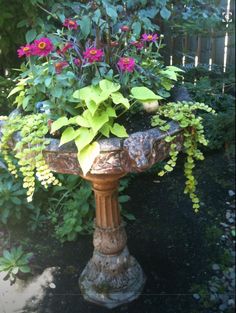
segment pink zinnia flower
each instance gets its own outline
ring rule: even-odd
[[[127,32],[130,31],[130,27],[126,25],[125,25],[120,28],[123,32]]]
[[[121,71],[128,72],[133,72],[135,67],[135,60],[132,58],[128,57],[124,57],[119,60],[118,65]]]
[[[76,66],[80,66],[82,63],[80,59],[78,58],[74,59],[73,61]]]
[[[144,45],[142,42],[138,41],[134,41],[129,43],[131,44],[131,45],[136,47],[138,50],[143,50],[141,49],[145,46]]]
[[[92,48],[88,48],[83,54],[85,59],[87,59],[89,63],[99,62],[101,61],[104,54],[104,52],[100,49]]]
[[[62,61],[57,63],[53,66],[55,66],[56,74],[60,74],[62,72],[63,68],[67,67],[69,65],[66,61]]]
[[[40,40],[35,40],[32,46],[32,53],[33,55],[42,56],[47,56],[54,48],[54,47],[51,40],[43,37],[44,38],[38,39]]]
[[[146,42],[155,42],[158,38],[158,34],[146,34],[146,33],[142,35],[142,40]]]
[[[63,22],[63,26],[67,27],[68,29],[72,29],[76,30],[78,27],[78,26],[77,22],[71,19],[65,19],[64,24]]]
[[[31,56],[32,52],[32,46],[29,44],[24,45],[26,46],[21,46],[20,49],[17,50],[18,56],[20,58],[24,56],[28,56],[27,57]]]

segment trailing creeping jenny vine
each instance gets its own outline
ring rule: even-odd
[[[50,184],[57,185],[61,183],[54,177],[44,159],[43,151],[50,142],[45,137],[48,132],[47,121],[47,116],[44,114],[31,114],[33,115],[11,117],[6,120],[2,131],[2,135],[0,147],[1,152],[10,172],[17,178],[18,173],[12,153],[12,148],[15,153],[15,158],[18,159],[19,170],[23,175],[23,187],[27,189],[27,198],[28,202],[32,201],[32,197],[35,190],[35,175],[41,183],[46,189]],[[186,156],[186,160],[184,166],[184,172],[186,177],[186,181],[184,193],[189,194],[193,204],[193,209],[198,212],[200,205],[200,201],[196,193],[197,180],[193,175],[193,171],[196,161],[204,159],[203,153],[199,150],[199,143],[206,146],[208,143],[204,134],[204,129],[202,123],[202,117],[194,115],[197,110],[201,110],[215,114],[214,110],[205,104],[196,102],[196,103],[181,101],[183,102],[172,102],[159,106],[158,110],[152,120],[152,126],[157,126],[163,131],[168,132],[170,125],[170,120],[177,122],[183,131],[184,141],[183,145]],[[163,169],[159,172],[159,176],[163,176],[168,172],[172,172],[176,164],[179,152],[175,141],[176,136],[166,136],[164,140],[170,144],[170,158],[166,163]],[[14,149],[10,143],[15,132],[20,132],[20,141],[17,142]]]
[[[193,204],[193,208],[195,212],[198,212],[200,207],[200,201],[196,193],[196,187],[197,183],[196,179],[193,175],[193,170],[195,166],[195,161],[204,159],[203,153],[199,150],[198,145],[201,144],[205,146],[208,144],[204,134],[204,128],[202,124],[202,119],[200,116],[196,116],[195,113],[197,110],[201,110],[215,114],[214,110],[205,104],[196,102],[195,103],[182,101],[183,102],[171,102],[161,106],[159,108],[152,120],[152,126],[158,126],[163,131],[168,131],[171,126],[167,123],[171,120],[176,121],[183,130],[184,142],[184,152],[186,155],[186,160],[184,166],[184,171],[186,178],[185,188],[184,193],[189,194]],[[167,172],[171,172],[176,164],[177,158],[179,153],[176,149],[176,145],[174,142],[176,136],[167,136],[164,141],[171,143],[170,148],[170,160],[165,165],[163,170],[159,172],[159,176],[164,176]]]
[[[2,129],[2,136],[0,146],[0,150],[3,157],[7,164],[9,170],[17,179],[18,173],[14,160],[18,158],[19,169],[23,176],[23,187],[27,189],[27,201],[31,203],[35,188],[35,176],[46,189],[50,184],[55,185],[60,185],[60,182],[56,179],[46,163],[43,155],[43,151],[50,142],[44,137],[48,133],[47,120],[47,116],[44,114],[31,114],[33,115],[10,117],[6,120],[3,128]],[[13,148],[10,143],[15,132],[20,132],[20,139]],[[15,152],[14,157],[12,152]]]

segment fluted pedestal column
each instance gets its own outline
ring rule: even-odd
[[[124,225],[121,219],[118,198],[118,194],[119,178],[123,175],[89,175],[84,178],[92,182],[93,189],[95,194],[96,206],[96,215],[94,237],[93,239],[94,249],[93,257],[88,263],[81,275],[79,281],[80,287],[84,297],[88,301],[102,305],[108,308],[112,308],[131,301],[139,296],[145,282],[145,277],[141,268],[135,258],[130,255],[126,244],[127,238]]]

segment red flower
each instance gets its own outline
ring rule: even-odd
[[[27,56],[28,57],[32,55],[32,46],[29,44],[24,45],[26,46],[21,46],[20,49],[17,50],[18,56],[20,58],[24,56]]]
[[[135,67],[135,60],[132,58],[128,57],[124,57],[119,60],[118,65],[121,71],[128,72],[133,72]]]
[[[77,22],[71,19],[65,19],[64,24],[63,22],[63,26],[67,27],[68,29],[72,29],[77,30],[78,26]]]
[[[35,40],[32,46],[32,53],[33,55],[42,56],[47,56],[54,48],[54,47],[50,39],[46,38],[42,38],[38,40]]]
[[[133,41],[129,43],[133,46],[134,46],[139,50],[141,50],[144,46],[144,44],[142,42],[138,41]]]
[[[62,61],[57,63],[53,66],[55,66],[56,74],[60,74],[62,72],[63,68],[67,67],[69,65],[66,61]]]
[[[82,63],[80,59],[78,58],[74,59],[73,61],[76,66],[80,66]]]
[[[127,32],[130,31],[130,27],[126,25],[125,25],[120,28],[123,32]]]
[[[158,38],[158,34],[146,34],[146,33],[142,35],[142,40],[146,42],[155,42]]]
[[[99,62],[101,61],[103,56],[104,56],[104,52],[100,49],[92,48],[88,48],[83,54],[85,59],[87,59],[89,63]]]

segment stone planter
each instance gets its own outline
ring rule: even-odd
[[[95,196],[96,206],[96,211],[95,228],[93,241],[94,247],[94,253],[81,275],[79,281],[80,287],[83,295],[86,300],[109,308],[113,308],[124,303],[130,302],[139,296],[145,283],[145,276],[139,264],[134,257],[130,255],[126,244],[127,240],[124,224],[121,218],[120,213],[118,199],[118,193],[119,179],[128,173],[145,171],[157,162],[165,159],[169,155],[170,144],[165,142],[164,138],[168,135],[176,135],[177,149],[181,150],[183,137],[179,127],[175,123],[171,122],[171,127],[167,134],[155,128],[147,131],[134,133],[124,140],[113,138],[99,141],[101,152],[94,162],[89,174],[85,176],[82,175],[77,159],[77,154],[75,146],[71,144],[67,144],[59,147],[59,140],[52,139],[50,144],[44,154],[48,164],[53,171],[59,173],[80,175],[85,179],[91,182]]]

